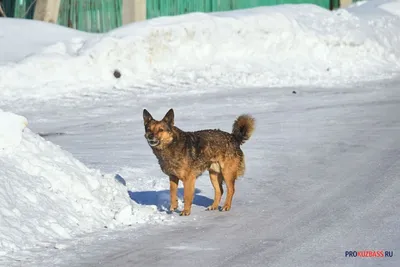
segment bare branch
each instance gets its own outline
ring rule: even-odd
[[[0,15],[3,17],[7,17],[4,11],[1,2],[0,4]]]
[[[27,18],[26,17],[30,10],[36,2],[36,0],[34,0],[26,10],[26,12],[23,17],[23,18]]]

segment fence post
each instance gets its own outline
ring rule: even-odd
[[[345,8],[352,4],[353,1],[351,0],[340,0],[340,8]]]
[[[133,22],[139,21],[146,20],[146,0],[123,0],[122,11],[123,16],[122,17],[123,25]]]
[[[60,5],[61,0],[37,0],[34,15],[34,19],[52,23],[56,23],[57,22]]]

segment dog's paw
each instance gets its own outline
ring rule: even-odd
[[[175,206],[170,206],[169,211],[170,212],[172,213],[173,212],[178,208],[177,205]]]
[[[231,208],[231,206],[229,205],[224,205],[221,210],[222,211],[229,211]]]
[[[178,207],[178,200],[171,200],[169,210],[170,212],[174,212]]]
[[[180,214],[180,216],[189,216],[191,212],[190,210],[183,210]]]
[[[206,210],[206,211],[217,210],[219,209],[218,205],[211,205],[207,207]]]

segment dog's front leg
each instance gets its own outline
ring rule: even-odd
[[[186,216],[190,215],[191,211],[191,208],[194,196],[195,189],[195,185],[196,177],[194,176],[188,176],[184,181],[183,179],[184,189],[184,210],[179,214],[182,216]]]
[[[168,209],[172,212],[175,211],[178,207],[177,188],[178,190],[179,179],[175,176],[171,176],[169,177],[170,181],[170,209]]]

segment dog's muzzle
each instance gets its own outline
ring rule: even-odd
[[[152,139],[147,139],[148,144],[153,147],[158,146],[160,143],[160,141],[154,138]]]

